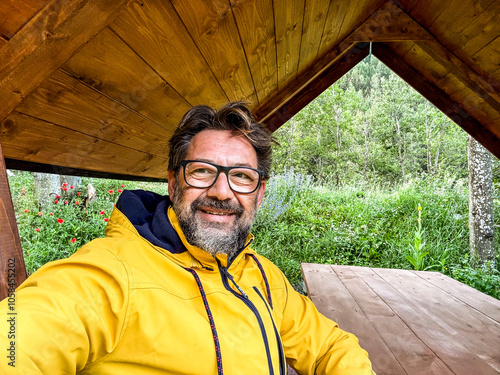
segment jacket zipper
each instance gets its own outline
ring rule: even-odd
[[[244,303],[255,315],[259,325],[263,339],[266,351],[267,358],[269,371],[270,375],[274,375],[274,371],[270,351],[269,344],[263,321],[255,305],[251,302],[246,293],[238,286],[234,280],[233,276],[228,272],[227,268],[222,266],[216,257],[224,287]],[[241,294],[237,293],[234,289],[230,287],[228,280],[230,280],[236,288]]]

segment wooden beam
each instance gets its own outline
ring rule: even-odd
[[[366,43],[360,43],[352,48],[333,64],[309,81],[307,85],[298,90],[270,116],[268,116],[265,120],[261,120],[270,131],[274,131],[287,121],[308,104],[321,93],[329,87],[368,55],[370,46]]]
[[[17,288],[26,278],[26,270],[15,215],[14,208],[11,196],[1,144],[0,145],[0,301],[11,294],[13,288]]]
[[[112,179],[130,181],[168,182],[167,178],[158,178],[147,176],[125,174],[106,172],[96,171],[85,169],[80,169],[63,166],[46,164],[13,159],[5,158],[5,164],[8,169],[21,170],[33,172],[38,172],[55,174],[66,175],[89,177],[108,179]],[[166,176],[165,172],[163,175]]]
[[[114,1],[102,0],[75,1],[53,0],[0,49],[0,95],[2,102],[0,109],[0,121],[4,119],[22,100],[42,83],[83,45],[114,19],[119,12],[127,5],[130,0],[118,0]]]
[[[297,75],[296,79],[292,81],[275,95],[263,103],[254,110],[255,116],[260,122],[267,123],[271,117],[275,116],[276,113],[280,112],[280,108],[302,91],[306,89],[309,84],[326,70],[329,68],[346,53],[356,45],[355,43],[341,42],[327,53],[317,62],[304,71]]]
[[[482,123],[475,118],[472,113],[467,112],[461,104],[452,100],[449,95],[440,88],[430,82],[418,72],[393,53],[394,52],[382,43],[375,43],[372,49],[372,53],[398,75],[415,89],[423,96],[472,136],[497,157],[500,157],[500,136],[499,131],[494,129],[494,124],[490,124]]]
[[[365,42],[394,42],[406,40],[433,40],[434,38],[421,26],[412,18],[408,15],[400,8],[390,0],[386,4],[373,14],[351,34],[348,36],[347,41]]]

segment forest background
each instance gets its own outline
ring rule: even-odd
[[[322,263],[438,271],[461,281],[496,298],[500,298],[500,234],[495,233],[496,262],[480,263],[469,252],[468,201],[467,136],[465,132],[375,58],[369,56],[274,133],[278,144],[274,148],[273,174],[267,185],[265,200],[258,212],[252,231],[256,237],[253,247],[280,267],[297,290],[305,293],[300,268],[302,262]],[[42,199],[37,195],[32,172],[10,171],[9,181],[17,217],[27,270],[30,274],[47,262],[69,256],[79,247],[94,238],[103,236],[107,220],[122,189],[147,189],[166,195],[167,184],[82,178],[74,180],[62,175],[59,193],[51,195],[48,204],[40,205]],[[96,188],[97,199],[86,206],[89,182]],[[495,187],[500,177],[500,162],[494,157],[493,176]],[[499,200],[494,189],[495,227],[500,223]]]

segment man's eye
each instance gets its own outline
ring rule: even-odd
[[[212,171],[206,168],[198,168],[194,170],[191,172],[194,174],[208,174],[213,173]]]

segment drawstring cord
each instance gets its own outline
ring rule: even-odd
[[[269,283],[266,275],[263,268],[262,264],[258,261],[257,257],[253,254],[249,254],[253,259],[257,265],[261,273],[266,287],[266,291],[268,302],[271,308],[272,309],[273,309],[273,305],[272,300]]]
[[[211,328],[216,351],[217,367],[218,375],[223,375],[222,361],[220,345],[216,328],[215,324],[208,302],[204,289],[200,280],[197,274],[193,269],[184,268],[193,275],[200,291],[205,308],[209,321]]]

